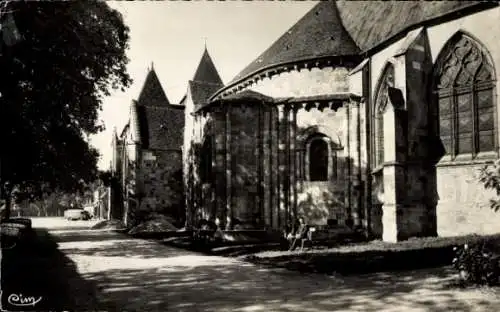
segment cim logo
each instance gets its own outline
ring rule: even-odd
[[[13,293],[8,296],[6,302],[10,305],[18,307],[33,307],[37,304],[42,300],[42,296],[28,296],[24,295],[21,293]],[[2,291],[1,296],[2,294],[2,299],[4,298],[4,294]]]

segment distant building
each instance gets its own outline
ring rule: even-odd
[[[170,104],[153,67],[151,67],[137,101],[132,102],[130,108],[130,119],[119,136],[114,135],[113,144],[114,156],[112,162],[112,170],[116,181],[114,199],[115,204],[111,213],[114,217],[121,216],[127,224],[132,224],[151,213],[159,213],[171,216],[176,219],[185,219],[185,212],[182,185],[182,141],[184,125],[184,106]],[[123,207],[117,202],[123,200]]]

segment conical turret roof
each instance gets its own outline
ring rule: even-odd
[[[222,80],[208,52],[206,46],[205,49],[197,69],[194,76],[193,81],[198,82],[209,83],[219,85],[223,85]]]
[[[170,103],[162,87],[158,77],[153,67],[151,67],[148,73],[141,91],[137,101],[139,105],[148,106],[164,106],[170,104]]]

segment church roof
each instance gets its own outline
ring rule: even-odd
[[[137,110],[140,137],[142,148],[149,149],[158,149],[162,150],[173,149],[178,149],[183,145],[184,113],[184,107],[179,105],[167,105],[163,107],[138,105]]]
[[[241,92],[237,93],[226,96],[223,100],[226,101],[253,101],[269,103],[272,103],[276,100],[273,98],[258,92],[252,90],[246,89],[248,90],[244,90]]]
[[[210,96],[223,87],[224,85],[212,60],[206,48],[205,49],[197,69],[194,76],[193,80],[188,82],[188,86],[191,96],[193,102],[195,107],[195,110],[206,103]]]
[[[361,51],[365,52],[370,50],[390,39],[396,35],[418,26],[425,22],[451,14],[456,13],[461,10],[482,4],[489,1],[336,1],[336,5],[342,22],[345,28]]]
[[[223,84],[216,84],[204,82],[196,81],[189,81],[189,87],[192,99],[195,106],[199,106],[205,104],[210,97],[212,95],[218,90],[223,87]]]
[[[474,7],[483,8],[499,4],[495,1],[320,1],[283,35],[258,57],[240,72],[227,86],[231,86],[260,71],[289,63],[329,56],[348,56],[366,53],[394,37],[428,22],[448,16],[452,17],[460,11]]]
[[[182,145],[182,137],[184,125],[184,106],[178,105],[171,105],[162,87],[155,70],[151,67],[139,96],[132,114],[136,114],[138,133],[142,148],[149,149],[158,149],[162,150],[169,149],[179,149]]]
[[[344,28],[341,21],[334,2],[328,1],[320,1],[293,26],[266,50],[233,79],[230,84],[235,82],[261,69],[275,65],[313,58],[328,56],[357,55],[360,52],[357,46],[350,36]]]
[[[193,81],[209,83],[223,85],[222,79],[221,79],[219,74],[206,48],[205,48],[204,52],[194,76]]]
[[[170,103],[162,87],[158,77],[153,67],[152,66],[148,73],[137,101],[139,105],[154,106],[162,106],[170,104]]]
[[[238,102],[243,102],[247,104],[250,103],[265,103],[270,104],[276,102],[276,99],[263,94],[252,90],[246,89],[241,92],[228,95],[222,99],[212,101],[204,103],[197,108],[196,111],[199,111],[207,108],[217,103],[220,103],[220,101],[237,103]]]

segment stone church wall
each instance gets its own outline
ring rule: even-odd
[[[306,217],[309,223],[314,224],[322,225],[326,224],[328,219],[336,219],[340,224],[344,223],[347,217],[346,213],[345,190],[346,181],[345,176],[346,155],[345,151],[347,147],[344,136],[346,132],[345,113],[345,108],[340,108],[337,112],[327,108],[321,111],[316,108],[312,108],[309,112],[304,109],[300,109],[297,114],[297,133],[320,133],[326,135],[329,140],[333,143],[331,147],[336,146],[344,150],[336,150],[330,149],[329,170],[329,181],[310,181],[308,178],[309,157],[307,157],[307,137],[303,138],[302,146],[299,146],[302,155],[301,160],[303,168],[303,174],[300,175],[301,179],[298,186],[298,212]]]
[[[259,107],[234,107],[231,111],[231,143],[230,147],[231,151],[231,162],[232,182],[231,180],[233,216],[239,220],[251,222],[254,215],[261,213],[259,205],[259,180],[262,180],[262,172],[259,173],[259,166],[260,148],[258,144],[259,137],[263,128],[259,128]]]
[[[478,170],[484,165],[465,162],[462,164],[450,165],[438,164],[437,173],[439,203],[437,209],[438,235],[448,236],[474,233],[483,234],[499,233],[500,213],[493,212],[488,206],[489,200],[496,197],[492,192],[485,190],[478,180]],[[497,108],[495,112],[499,113],[500,99],[498,95],[500,88],[500,24],[494,22],[500,19],[500,7],[489,10],[470,15],[451,22],[432,27],[428,30],[433,62],[437,59],[439,53],[448,40],[454,35],[457,30],[462,30],[476,39],[487,48],[489,53],[493,60],[497,76],[496,80]],[[497,132],[499,128],[498,123],[499,117],[497,114]]]
[[[297,173],[297,213],[305,216],[310,224],[326,224],[328,219],[335,219],[342,224],[346,218],[345,201],[344,196],[345,180],[340,178],[344,176],[345,152],[336,151],[336,157],[330,159],[329,171],[336,170],[335,174],[330,174],[331,181],[323,182],[313,182],[307,180],[307,151],[305,145],[296,145],[297,153],[296,157],[297,165],[295,169]],[[328,95],[349,92],[347,73],[349,69],[326,67],[322,68],[303,69],[299,71],[294,70],[277,75],[259,82],[250,88],[254,91],[276,98],[285,97],[303,97],[321,95]],[[308,111],[302,108],[297,111],[297,137],[302,132],[309,130],[324,134],[335,144],[345,148],[345,144],[342,140],[345,133],[345,124],[342,111],[336,112],[327,108],[321,111],[314,107]],[[296,138],[300,141],[301,137]]]
[[[154,213],[158,213],[170,216],[175,219],[182,221],[184,218],[184,203],[182,179],[182,159],[180,151],[169,151],[147,150],[142,152],[140,171],[141,179],[143,182],[143,196],[139,210],[140,214]]]
[[[298,97],[319,95],[340,93],[349,91],[348,81],[347,79],[348,69],[342,67],[340,68],[325,67],[321,69],[317,68],[297,70],[293,70],[289,72],[284,72],[270,78],[266,78],[258,82],[249,88],[252,90],[272,97]]]
[[[482,234],[490,234],[499,232],[500,224],[500,213],[492,211],[489,207],[489,200],[496,197],[494,192],[484,189],[483,185],[478,182],[478,171],[483,165],[464,164],[460,166],[440,166],[437,170],[439,202],[437,211],[438,233],[441,236],[449,236],[469,234],[473,233]]]
[[[409,49],[403,57],[392,58],[403,45],[405,38],[397,41],[371,57],[371,90],[372,100],[376,93],[377,82],[387,61],[393,58],[393,61],[404,60],[405,64],[400,71],[396,70],[396,76],[403,71],[404,76],[396,77],[396,87],[402,89],[408,106],[408,128],[409,132],[407,147],[410,163],[418,163],[420,158],[424,158],[429,151],[422,142],[429,136],[427,110],[432,103],[430,99],[431,85],[429,75],[427,81],[424,76],[432,74],[432,67],[444,45],[459,29],[475,38],[486,47],[493,60],[497,76],[496,95],[500,86],[500,24],[483,22],[498,20],[500,13],[500,8],[494,8],[439,25],[430,27],[425,32],[427,38],[418,44],[424,48],[427,55],[421,59],[415,49]],[[498,224],[500,224],[500,213],[495,213],[488,208],[488,201],[495,195],[486,190],[478,180],[478,171],[486,161],[467,161],[451,163],[440,161],[435,169],[423,167],[419,164],[409,165],[406,177],[407,191],[405,197],[408,206],[404,212],[409,214],[405,219],[419,222],[404,224],[408,229],[430,222],[422,207],[415,209],[418,202],[437,201],[435,216],[438,235],[449,236],[476,233],[481,234],[498,232]],[[497,95],[497,107],[500,103]],[[489,158],[489,162],[497,158]],[[496,27],[495,31],[490,27]]]

